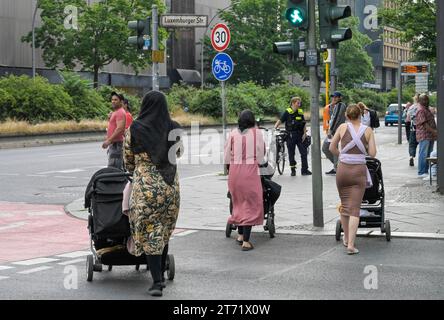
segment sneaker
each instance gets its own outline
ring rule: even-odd
[[[324,173],[327,175],[336,175],[336,171],[337,170],[334,169],[330,170],[331,171]]]
[[[425,173],[420,175],[416,176],[419,178],[429,178],[429,174]]]
[[[148,290],[148,294],[152,296],[161,297],[162,295],[162,289],[163,289],[160,283],[154,283],[152,287]]]
[[[312,175],[312,172],[308,170],[306,171],[304,171],[300,174],[302,174],[302,176]]]
[[[296,176],[296,169],[292,168],[291,171],[291,176]]]
[[[414,166],[414,160],[415,159],[411,158],[410,157],[409,166]]]

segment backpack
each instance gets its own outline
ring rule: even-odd
[[[380,126],[380,124],[378,116],[376,111],[372,110],[370,110],[370,119],[371,127],[374,128],[379,128]]]

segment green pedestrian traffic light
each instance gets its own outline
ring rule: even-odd
[[[349,28],[339,28],[339,24],[338,21],[351,16],[351,6],[341,6],[337,5],[337,0],[318,0],[319,14],[320,39],[321,43],[321,49],[337,49],[339,46],[339,42],[351,39],[352,37],[352,30]]]
[[[149,44],[151,39],[151,20],[152,19],[148,18],[144,20],[128,21],[128,26],[131,30],[135,30],[137,34],[137,36],[130,36],[128,39],[128,44],[132,45],[136,45],[138,49],[143,49],[147,50],[147,48],[146,44]]]
[[[308,30],[308,0],[288,0],[287,9],[285,14],[286,18],[292,26],[298,28],[302,30]]]

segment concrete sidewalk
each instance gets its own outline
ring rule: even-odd
[[[435,192],[436,188],[436,181],[432,187],[428,182],[417,178],[417,167],[408,167],[408,159],[407,144],[398,145],[396,141],[395,128],[380,128],[376,135],[378,143],[378,158],[382,162],[386,199],[386,219],[390,219],[392,236],[435,238],[444,239],[444,197]],[[277,172],[273,179],[282,186],[282,194],[275,207],[277,233],[316,235],[334,235],[336,222],[339,217],[336,208],[339,202],[335,177],[323,175],[324,229],[314,228],[312,224],[312,189],[311,176],[300,176],[300,168],[297,177],[291,177],[288,166],[281,177]],[[227,177],[222,176],[218,171],[214,174],[181,181],[181,209],[177,227],[189,229],[224,230],[229,212],[229,201],[226,196],[227,192]],[[69,214],[85,219],[88,213],[83,209],[83,200],[79,199],[65,208]],[[359,235],[381,236],[379,229],[359,229]],[[332,165],[328,160],[322,159],[323,171],[329,171]],[[259,226],[253,230],[263,232],[263,228]]]

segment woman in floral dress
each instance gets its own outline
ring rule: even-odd
[[[153,284],[148,293],[154,296],[161,296],[165,283],[164,275],[166,259],[168,252],[168,242],[174,230],[179,212],[180,198],[179,182],[177,174],[176,157],[176,152],[168,152],[172,148],[178,148],[177,140],[173,141],[168,140],[171,131],[180,128],[178,124],[170,119],[165,96],[159,92],[151,91],[145,95],[139,117],[132,124],[126,135],[124,147],[124,157],[126,170],[133,174],[133,186],[131,196],[129,219],[131,228],[131,232],[134,242],[134,251],[130,253],[137,256],[145,254],[148,262],[153,280]]]

